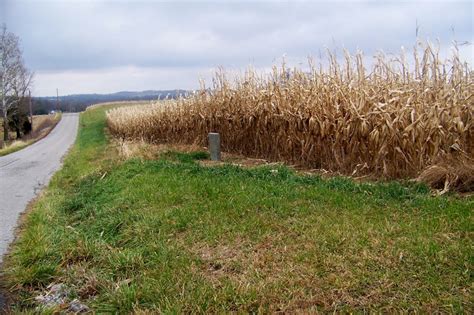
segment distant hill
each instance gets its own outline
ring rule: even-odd
[[[108,94],[79,94],[63,96],[59,96],[59,109],[57,105],[57,100],[55,96],[47,97],[33,97],[33,110],[35,115],[46,114],[53,110],[60,110],[64,112],[77,112],[85,110],[85,108],[96,103],[118,101],[143,100],[155,100],[169,98],[176,98],[180,95],[184,95],[187,91],[183,90],[148,90],[144,91],[124,91]]]

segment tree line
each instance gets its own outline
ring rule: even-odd
[[[105,102],[135,100],[153,100],[175,98],[186,95],[189,91],[181,90],[152,90],[137,92],[130,92],[126,91],[109,94],[84,94],[70,95],[58,97],[36,97],[32,98],[30,92],[32,85],[34,73],[25,66],[20,45],[20,40],[18,36],[8,30],[6,24],[2,24],[0,28],[0,115],[3,128],[3,141],[0,141],[0,148],[11,140],[10,135],[11,131],[16,132],[16,139],[20,138],[32,131],[32,114],[39,115],[48,114],[53,111],[68,112],[79,112],[84,110],[89,106],[98,103]]]
[[[2,145],[10,140],[10,130],[16,131],[17,139],[31,131],[31,122],[28,117],[30,101],[30,94],[29,90],[32,84],[33,74],[25,65],[22,54],[19,37],[8,30],[4,23],[0,28],[0,112],[3,124],[3,140]]]
[[[134,92],[126,92],[126,91],[108,94],[80,94],[61,96],[57,99],[55,96],[47,97],[32,97],[33,109],[33,113],[36,115],[46,114],[52,111],[71,112],[79,112],[84,110],[91,105],[104,102],[147,100],[155,100],[169,98],[175,98],[186,95],[187,91],[183,90],[146,90],[148,91]]]

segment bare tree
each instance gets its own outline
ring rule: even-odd
[[[0,29],[0,89],[1,111],[3,120],[4,134],[4,142],[9,141],[9,132],[8,115],[15,111],[25,95],[32,82],[33,74],[25,67],[22,56],[22,52],[19,45],[19,37],[8,31],[6,26],[4,23]]]

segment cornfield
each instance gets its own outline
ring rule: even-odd
[[[174,101],[160,102],[153,105],[112,109],[107,114],[107,121],[112,134],[123,139],[139,139],[154,143],[176,143],[206,145],[208,132],[220,132],[223,151],[276,161],[282,161],[314,169],[320,168],[345,174],[372,175],[388,178],[404,178],[418,176],[422,170],[446,158],[459,157],[471,164],[474,150],[473,100],[474,84],[474,73],[468,64],[461,62],[455,49],[451,57],[442,61],[436,48],[418,43],[409,59],[403,51],[399,56],[390,58],[380,53],[374,56],[374,60],[368,72],[361,53],[353,55],[345,52],[343,61],[339,61],[334,54],[328,53],[328,63],[324,66],[309,60],[309,72],[297,68],[289,70],[284,63],[263,76],[249,69],[243,76],[229,80],[224,71],[218,71],[213,81],[213,86],[210,90],[201,83],[201,89],[188,97]]]

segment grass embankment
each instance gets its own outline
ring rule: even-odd
[[[234,166],[204,167],[194,161],[207,156],[202,153],[167,153],[154,160],[133,159],[121,161],[105,136],[104,107],[82,113],[78,138],[61,171],[55,175],[49,187],[25,219],[21,235],[5,265],[8,286],[18,298],[14,310],[28,310],[36,306],[32,297],[52,283],[65,283],[72,289],[71,298],[77,297],[98,312],[125,312],[148,310],[163,312],[224,312],[346,310],[406,310],[473,312],[472,298],[473,236],[472,212],[474,199],[451,196],[431,197],[425,186],[400,184],[396,182],[381,184],[359,184],[344,178],[325,179],[298,176],[284,166],[243,169]]]
[[[0,157],[20,150],[40,140],[49,134],[49,133],[57,124],[61,118],[61,114],[55,114],[54,116],[46,115],[37,115],[33,116],[33,129],[30,134],[25,136],[21,139],[12,140],[3,148],[0,147]],[[0,124],[0,142],[4,143],[3,142],[3,126],[4,125]],[[17,136],[15,132],[10,132],[10,136],[12,139]]]

